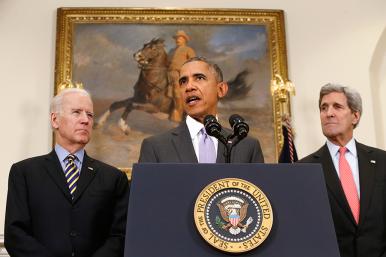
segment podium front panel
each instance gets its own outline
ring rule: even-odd
[[[320,164],[135,164],[133,171],[128,214],[125,249],[125,257],[199,257],[234,256],[234,254],[221,251],[208,244],[201,236],[197,230],[194,221],[194,204],[200,192],[209,184],[216,180],[226,178],[237,178],[249,181],[261,189],[270,201],[273,211],[273,227],[268,237],[260,246],[248,252],[237,254],[237,256],[282,257],[339,257],[338,249],[323,175]]]

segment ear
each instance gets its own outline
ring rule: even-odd
[[[228,86],[227,82],[223,82],[225,81],[221,82],[217,84],[218,88],[218,90],[217,94],[219,99],[224,97],[227,93],[228,91]]]
[[[360,119],[360,113],[356,111],[357,112],[353,112],[354,118],[352,122],[353,124],[354,125],[358,124]]]
[[[59,114],[57,113],[52,112],[50,116],[51,124],[52,128],[57,129],[59,128]]]

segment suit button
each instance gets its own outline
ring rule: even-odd
[[[76,237],[77,235],[76,231],[71,231],[70,234],[71,237]]]

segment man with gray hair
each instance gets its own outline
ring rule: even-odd
[[[55,137],[55,147],[49,154],[31,158],[12,164],[9,179],[5,223],[5,246],[10,256],[25,257],[68,257],[72,256],[87,257],[119,257],[123,256],[125,230],[129,188],[127,177],[124,173],[113,167],[92,158],[87,155],[84,148],[89,141],[91,136],[93,121],[93,104],[90,96],[84,89],[63,89],[57,96],[52,99],[50,118]]]
[[[364,145],[356,141],[353,136],[353,131],[359,123],[362,112],[362,101],[359,93],[350,88],[335,84],[327,84],[321,88],[319,101],[320,117],[322,130],[327,139],[327,143],[314,153],[304,158],[299,162],[310,163],[321,163],[329,196],[330,205],[341,257],[375,257],[386,256],[386,196],[385,192],[386,168],[386,151]]]

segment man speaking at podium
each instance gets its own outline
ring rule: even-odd
[[[162,134],[146,138],[142,143],[139,160],[139,162],[156,163],[224,163],[226,148],[217,138],[208,135],[205,130],[204,123],[204,118],[208,115],[217,116],[217,105],[219,100],[227,94],[228,90],[228,85],[223,79],[222,71],[217,65],[209,62],[204,58],[200,57],[193,57],[185,62],[181,68],[179,79],[180,91],[184,109],[187,115],[186,119],[177,127]],[[232,163],[263,163],[264,160],[260,144],[258,140],[247,137],[241,141],[232,149],[231,160]]]

